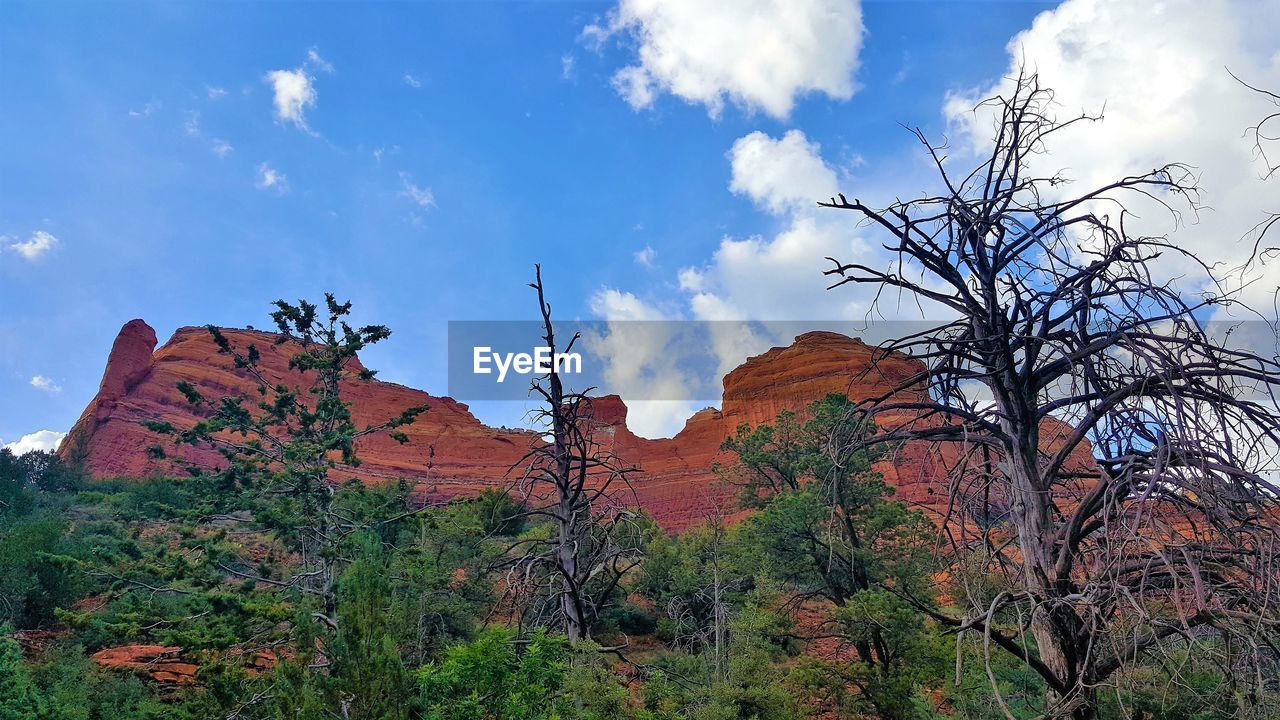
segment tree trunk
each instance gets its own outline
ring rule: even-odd
[[[1068,717],[1074,720],[1085,720],[1096,716],[1096,693],[1079,681],[1083,669],[1075,663],[1079,620],[1069,608],[1057,603],[1063,591],[1055,571],[1057,527],[1054,522],[1051,490],[1043,486],[1039,473],[1039,429],[1032,416],[1016,402],[1001,402],[1006,433],[1016,444],[1002,470],[1008,477],[1012,503],[1011,518],[1016,526],[1025,577],[1023,583],[1034,599],[1030,627],[1038,655],[1049,672],[1070,695],[1070,701],[1064,704],[1064,696],[1051,687],[1046,695],[1046,711],[1054,710],[1052,717]],[[997,389],[996,398],[1002,398]]]
[[[577,558],[575,552],[577,541],[574,515],[571,509],[566,511],[562,508],[563,513],[559,520],[559,541],[557,551],[557,559],[561,576],[560,608],[563,617],[564,631],[571,644],[575,644],[586,636],[586,630],[577,582],[578,576]]]

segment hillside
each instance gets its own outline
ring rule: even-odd
[[[814,332],[798,336],[793,344],[752,357],[725,377],[721,408],[698,411],[673,438],[649,440],[634,435],[627,427],[627,407],[616,395],[595,400],[595,417],[612,428],[613,450],[641,470],[633,482],[637,503],[668,529],[679,530],[702,519],[715,505],[730,506],[725,489],[716,487],[712,464],[729,459],[720,452],[720,444],[739,424],[772,421],[780,410],[800,410],[830,392],[842,392],[857,400],[876,395],[920,370],[918,362],[896,354],[874,361],[879,351],[863,342],[834,333]],[[147,420],[164,420],[185,428],[197,418],[176,387],[181,380],[191,383],[207,397],[254,393],[254,383],[220,354],[204,327],[183,327],[158,350],[155,331],[139,318],[124,324],[109,354],[100,388],[59,449],[62,458],[78,462],[95,478],[174,473],[172,462],[151,458],[145,450],[158,441],[141,423]],[[384,437],[365,438],[358,449],[363,463],[340,473],[374,484],[403,477],[413,482],[419,500],[433,501],[472,494],[508,482],[508,471],[538,439],[528,431],[491,428],[480,422],[463,403],[393,383],[352,378],[343,387],[358,424],[381,421],[412,405],[427,404],[431,409],[405,430],[410,440],[405,446]],[[927,504],[936,497],[928,486],[943,473],[927,455],[910,447],[879,467],[903,500]],[[265,374],[274,380],[300,381],[288,368],[288,351],[272,344],[273,334],[252,330],[228,329],[223,332],[234,346],[258,345]],[[222,460],[213,450],[185,450],[185,459],[213,468]]]

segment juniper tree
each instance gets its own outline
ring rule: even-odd
[[[742,534],[756,562],[791,586],[796,603],[817,598],[833,604],[831,620],[820,634],[838,639],[857,650],[856,663],[840,680],[859,688],[865,710],[887,718],[911,717],[914,670],[928,659],[915,655],[925,636],[924,615],[899,597],[905,592],[922,599],[931,597],[929,574],[931,545],[928,522],[923,515],[892,499],[893,490],[873,467],[881,452],[866,442],[876,431],[856,404],[844,395],[833,393],[811,404],[806,421],[788,410],[779,414],[776,423],[742,427],[722,445],[739,456],[739,472],[750,506],[762,509],[746,520]]]
[[[343,383],[373,380],[375,373],[356,362],[359,351],[390,336],[390,330],[383,325],[353,326],[347,321],[352,306],[326,294],[323,307],[303,300],[294,305],[279,299],[271,316],[278,332],[271,343],[290,352],[287,376],[277,376],[263,366],[261,350],[254,342],[238,348],[217,326],[206,327],[221,354],[230,357],[235,371],[255,384],[256,397],[233,395],[209,399],[189,382],[179,382],[178,389],[202,418],[190,428],[180,429],[167,422],[148,422],[150,429],[173,438],[180,445],[214,447],[227,463],[216,469],[188,466],[193,473],[212,473],[254,498],[257,519],[271,529],[301,558],[298,570],[283,578],[261,576],[253,567],[223,563],[218,566],[229,575],[283,589],[295,590],[319,603],[312,616],[331,635],[338,627],[336,580],[344,558],[344,541],[366,525],[336,505],[340,468],[358,468],[357,442],[363,437],[384,433],[402,444],[408,440],[402,429],[428,408],[411,406],[385,421],[360,427],[354,420],[349,402],[343,397]]]
[[[34,720],[38,708],[37,695],[30,679],[19,644],[10,636],[11,628],[8,624],[0,624],[0,720]]]
[[[408,715],[406,706],[410,692],[410,679],[402,657],[396,646],[392,623],[389,569],[383,549],[374,536],[356,538],[356,556],[341,577],[338,588],[339,596],[338,615],[340,622],[333,648],[334,677],[338,687],[341,717],[353,720],[404,720]]]

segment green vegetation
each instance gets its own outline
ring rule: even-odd
[[[942,622],[958,593],[1001,593],[994,577],[946,578],[936,572],[936,529],[898,500],[874,468],[883,457],[865,446],[872,427],[848,399],[835,394],[759,428],[743,427],[724,444],[739,460],[719,470],[740,488],[745,518],[729,523],[721,516],[674,536],[642,518],[626,541],[636,564],[621,574],[581,639],[572,642],[554,622],[520,609],[511,588],[522,544],[549,536],[555,524],[495,489],[440,507],[414,507],[405,484],[370,487],[332,477],[335,456],[355,464],[356,428],[333,380],[356,345],[386,336],[382,330],[345,328],[346,307],[328,299],[329,314],[297,366],[319,377],[312,393],[265,382],[258,402],[203,399],[187,387],[189,400],[216,407],[194,431],[156,427],[183,442],[212,442],[231,434],[244,442],[220,443],[230,462],[223,472],[169,479],[86,481],[51,454],[0,455],[0,720],[181,718],[419,720],[788,720],[809,717],[916,719],[1038,717],[1045,708],[1044,682],[1014,656],[988,652],[979,633]],[[1174,652],[1128,670],[1100,693],[1102,718],[1199,718],[1266,717],[1277,710],[1280,692],[1241,694],[1227,669],[1199,654]],[[314,326],[316,307],[282,305],[280,319],[294,329]],[[243,371],[254,372],[253,350],[225,347]],[[118,660],[140,646],[160,646],[136,664]],[[376,429],[393,432],[414,418],[403,415]],[[268,451],[262,438],[283,432],[289,437]],[[93,655],[105,650],[117,661],[104,663]]]
[[[590,718],[783,720],[802,717],[995,718],[1004,716],[991,690],[978,638],[962,639],[933,623],[917,603],[942,603],[935,591],[949,588],[930,579],[919,518],[894,501],[865,458],[852,458],[837,471],[822,461],[796,462],[796,486],[757,494],[755,513],[733,526],[713,521],[675,536],[655,531],[645,544],[645,560],[626,580],[625,597],[600,617],[589,640],[574,646],[554,630],[509,624],[504,613],[498,557],[524,529],[502,521],[519,506],[490,494],[412,513],[402,487],[343,487],[334,502],[368,528],[345,539],[335,588],[338,631],[328,641],[312,616],[322,605],[304,592],[242,577],[287,578],[299,565],[270,524],[257,522],[252,494],[226,494],[215,477],[82,483],[50,457],[32,459],[70,480],[47,490],[13,468],[17,459],[0,452],[7,496],[28,498],[8,505],[0,523],[4,627],[0,641],[0,718],[416,718],[461,719]],[[1123,692],[1103,693],[1103,717],[1230,718],[1277,698],[1237,698],[1222,671],[1198,657],[1169,658],[1178,675],[1154,663],[1124,677]],[[191,684],[158,683],[147,669],[105,668],[88,657],[105,648],[144,644],[181,647],[181,657],[199,667]],[[1003,701],[1019,719],[1037,717],[1045,693],[1036,676],[998,654],[992,666]],[[846,401],[832,396],[815,405],[799,427],[810,446],[831,436],[824,424]]]

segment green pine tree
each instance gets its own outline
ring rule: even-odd
[[[406,716],[406,705],[410,696],[411,682],[401,654],[396,646],[389,612],[391,597],[386,558],[375,538],[366,536],[358,542],[359,554],[340,579],[338,612],[339,628],[333,650],[334,673],[345,717],[355,720],[403,720]]]
[[[0,720],[34,720],[36,716],[35,711],[37,698],[25,666],[20,646],[10,635],[11,629],[8,625],[0,626]]]

